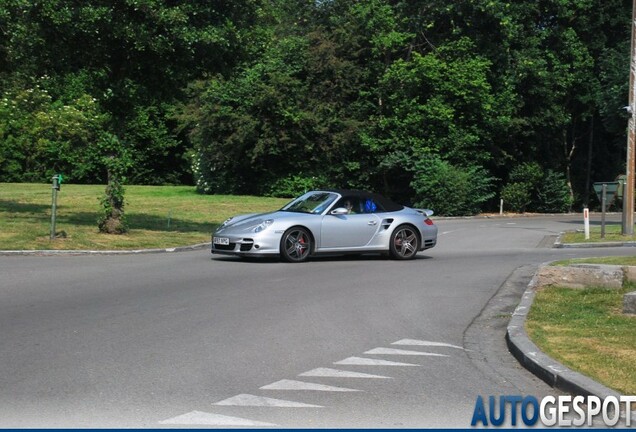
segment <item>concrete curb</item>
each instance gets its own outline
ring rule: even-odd
[[[629,241],[625,242],[609,242],[587,243],[560,243],[558,246],[556,242],[554,248],[579,248],[583,249],[590,248],[597,248],[620,247],[636,247],[636,241]]]
[[[211,243],[203,243],[194,245],[178,247],[168,248],[138,249],[140,250],[0,250],[0,256],[49,256],[72,255],[132,255],[141,254],[164,253],[184,252],[204,249],[210,247]]]
[[[604,399],[610,396],[619,397],[620,393],[605,386],[582,374],[568,368],[542,352],[530,339],[525,330],[525,321],[535,297],[537,279],[536,272],[523,295],[519,304],[512,315],[507,327],[506,340],[511,353],[524,367],[551,386],[567,393],[586,396],[592,395]],[[631,412],[632,419],[636,419],[636,412]]]

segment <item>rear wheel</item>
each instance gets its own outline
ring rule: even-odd
[[[299,227],[292,227],[283,234],[280,247],[281,256],[285,261],[292,262],[301,262],[306,260],[310,255],[312,248],[312,242],[310,234],[305,228]]]
[[[390,255],[395,259],[403,260],[414,259],[419,249],[419,238],[414,228],[408,225],[399,225],[394,231],[391,236],[390,243]]]

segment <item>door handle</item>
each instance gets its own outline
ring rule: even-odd
[[[369,220],[368,225],[372,226],[377,225],[377,221],[370,221]]]

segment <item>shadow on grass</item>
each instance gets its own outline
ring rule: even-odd
[[[583,220],[581,219],[582,220],[577,220],[561,221],[564,223],[583,226]],[[590,219],[590,226],[601,226],[601,222],[600,217],[598,218]],[[621,225],[622,223],[623,222],[619,221],[606,220],[605,224],[607,225],[605,226],[616,225]]]
[[[0,200],[0,211],[4,212],[13,213],[42,213],[48,217],[50,216],[51,205],[38,204],[28,203],[21,203],[13,201],[7,200]]]
[[[172,232],[192,232],[211,233],[220,224],[216,223],[204,223],[185,220],[177,218],[170,218],[152,215],[140,214],[133,213],[125,215],[129,229],[140,229],[153,231]],[[69,215],[62,215],[57,218],[60,223],[66,223],[74,225],[80,225],[97,226],[97,222],[99,215],[97,212],[82,212]]]
[[[128,224],[131,229],[140,229],[153,231],[172,232],[192,232],[211,233],[219,225],[218,223],[198,222],[174,218],[170,218],[153,215],[134,213],[127,213],[126,217]],[[21,203],[9,200],[0,200],[0,212],[11,214],[20,219],[25,218],[33,218],[47,220],[51,217],[51,205]],[[99,216],[99,212],[79,212],[69,213],[66,207],[58,207],[57,220],[58,224],[67,224],[81,226],[92,226],[97,227],[97,221]]]

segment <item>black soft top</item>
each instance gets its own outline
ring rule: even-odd
[[[402,210],[404,206],[396,203],[385,197],[379,194],[371,192],[359,190],[337,189],[328,189],[325,191],[338,193],[344,197],[353,197],[363,199],[371,199],[374,201],[386,211],[390,212]]]

